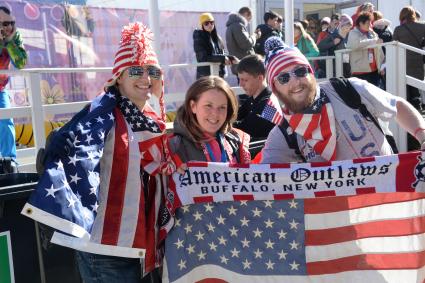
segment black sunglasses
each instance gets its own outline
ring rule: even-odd
[[[1,22],[2,26],[5,27],[10,26],[8,25],[14,26],[15,25],[15,21],[4,21],[6,22]]]
[[[205,26],[207,26],[211,24],[212,25],[214,25],[214,21],[206,21],[202,24]]]
[[[298,68],[297,68],[292,71],[288,72],[283,72],[279,74],[276,78],[277,81],[282,85],[283,85],[287,84],[290,80],[291,76],[294,77],[301,78],[305,77],[310,73],[310,69],[306,66],[302,66]]]
[[[144,75],[145,71],[147,71],[148,76],[153,79],[157,80],[161,78],[161,73],[162,75],[161,69],[157,68],[159,67],[151,66],[147,66],[146,69],[140,66],[131,66],[133,67],[129,67],[129,71],[128,73],[130,78],[138,79]]]

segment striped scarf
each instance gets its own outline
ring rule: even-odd
[[[290,114],[288,110],[284,108],[284,117],[287,121],[289,125],[288,129],[293,131],[304,138],[309,145],[313,148],[315,152],[324,158],[329,161],[335,160],[336,154],[336,136],[334,112],[329,99],[321,89],[320,93],[311,106],[306,109],[301,113]]]

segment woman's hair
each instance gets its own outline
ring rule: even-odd
[[[374,21],[376,21],[380,19],[383,19],[383,14],[379,11],[374,11],[373,13]]]
[[[210,34],[211,34],[211,38],[212,38],[214,42],[218,43],[220,48],[223,49],[224,49],[224,43],[220,36],[218,35],[216,27],[216,23],[214,21],[214,27]],[[202,24],[202,30],[206,32],[209,32],[204,29],[204,27],[203,22]]]
[[[205,134],[198,123],[196,116],[192,111],[191,106],[191,101],[198,102],[203,93],[209,90],[217,90],[222,92],[226,97],[228,103],[226,120],[219,131],[224,134],[230,131],[233,123],[236,119],[238,110],[238,102],[235,94],[231,88],[225,80],[217,76],[206,76],[200,78],[190,86],[186,94],[184,103],[178,110],[176,119],[182,128],[186,129],[193,141],[198,145],[206,140]]]
[[[399,17],[400,22],[415,22],[416,20],[416,13],[415,9],[411,6],[407,6],[401,9]]]
[[[294,28],[298,29],[299,31],[300,29],[301,35],[302,37],[306,37],[307,33],[308,34],[304,28],[301,22],[294,22]]]
[[[362,24],[368,21],[372,21],[373,17],[373,15],[369,12],[361,12],[356,20],[356,24],[357,28],[362,22]]]

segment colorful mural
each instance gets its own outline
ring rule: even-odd
[[[28,68],[83,67],[108,67],[112,66],[122,26],[133,21],[149,22],[147,10],[109,8],[56,4],[44,4],[35,2],[15,1],[0,1],[0,5],[8,6],[16,18],[17,27],[21,33],[29,56]],[[198,25],[198,12],[182,12],[162,11],[160,15],[160,26],[161,34],[155,38],[161,42],[160,61],[162,65],[196,62],[193,47],[192,32]],[[47,86],[62,90],[61,99],[68,102],[92,99],[102,90],[103,84],[109,77],[109,73],[72,73],[70,74],[43,74],[44,83],[43,88],[45,94],[47,90]],[[165,93],[184,92],[195,79],[195,68],[184,68],[173,70],[165,70]],[[9,87],[14,95],[15,105],[23,105],[28,103],[23,79],[13,78]],[[226,13],[215,13],[218,32],[223,38],[225,31]]]

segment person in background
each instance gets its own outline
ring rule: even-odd
[[[307,57],[314,57],[319,56],[319,51],[313,39],[304,29],[301,23],[299,22],[295,22],[294,25],[294,43],[297,48]]]
[[[355,14],[352,15],[352,19],[354,24],[356,24],[357,19],[359,15],[363,12],[368,12],[372,14],[374,11],[374,6],[373,4],[369,2],[366,2],[361,5],[357,7]],[[372,24],[373,20],[373,18],[371,22]]]
[[[384,54],[381,47],[365,48],[374,44],[383,42],[371,28],[372,14],[368,12],[362,12],[357,18],[356,27],[349,32],[347,43],[347,48],[354,50],[350,53],[350,64],[352,75],[365,80],[379,87],[381,67],[384,61]]]
[[[240,79],[240,85],[243,89],[248,97],[239,108],[238,112],[237,119],[233,126],[249,134],[252,141],[263,140],[267,138],[268,134],[275,125],[271,120],[264,118],[265,113],[263,113],[265,109],[269,108],[270,112],[281,110],[277,100],[275,105],[266,106],[272,96],[274,96],[271,91],[267,86],[265,79],[265,67],[263,62],[259,55],[250,55],[240,60],[238,67],[238,75]]]
[[[264,14],[264,24],[261,24],[257,26],[256,30],[260,30],[261,36],[257,41],[255,45],[255,51],[256,53],[264,56],[265,55],[264,44],[267,39],[272,36],[279,36],[279,32],[277,31],[278,21],[278,14],[272,11],[269,11]]]
[[[11,68],[11,63],[16,68],[21,69],[27,64],[27,54],[24,48],[21,36],[15,25],[15,19],[11,14],[10,10],[6,7],[0,5],[0,70],[7,70]],[[11,119],[0,119],[0,157],[6,157],[11,158],[14,163],[16,159],[15,130],[13,120]],[[0,108],[11,108],[9,93],[4,89],[9,81],[9,76],[1,73],[0,78]]]
[[[278,36],[284,40],[285,40],[285,37],[283,23],[283,17],[280,15],[278,15],[277,28],[278,34],[279,34]]]
[[[352,28],[353,24],[352,20],[350,16],[346,14],[342,14],[339,21],[339,25],[337,29],[327,37],[322,40],[318,45],[319,50],[321,56],[334,56],[336,50],[346,49],[347,40],[349,32]],[[351,77],[350,65],[348,60],[343,60],[343,73],[344,77]],[[348,54],[343,56],[349,56]],[[320,76],[317,77],[320,78]]]
[[[211,13],[202,13],[199,18],[199,23],[202,29],[195,29],[193,33],[193,39],[194,49],[196,57],[198,63],[203,62],[207,62],[220,63],[219,76],[224,78],[225,72],[225,65],[231,65],[234,58],[225,55],[224,44],[220,36],[218,35],[214,18]],[[209,66],[197,66],[197,72],[196,77],[197,79],[203,76],[208,76],[211,74]]]
[[[330,19],[329,17],[325,17],[321,19],[320,25],[321,29],[318,35],[317,34],[316,43],[317,45],[323,38],[327,37],[330,33],[329,34]]]
[[[393,39],[402,43],[421,49],[425,46],[424,38],[425,34],[425,24],[417,21],[415,9],[411,6],[406,6],[401,10],[399,15],[400,25],[395,28],[393,35]],[[420,54],[407,50],[406,53],[406,74],[420,80],[424,80],[424,56]],[[423,110],[421,97],[418,89],[407,84],[406,95],[407,99],[417,110],[421,111]],[[408,136],[408,145],[409,149],[417,149],[419,145],[412,136]]]
[[[378,35],[378,37],[382,39],[384,43],[393,41],[393,34],[390,28],[391,22],[387,19],[384,18],[382,13],[379,11],[374,11],[373,14],[374,20],[373,24],[373,28],[374,32]],[[385,48],[383,48],[384,54],[385,52]]]
[[[316,19],[314,18],[311,18],[307,19],[300,21],[305,31],[312,37],[315,42],[317,38],[317,37],[321,30],[320,22]]]
[[[325,50],[322,45],[322,50],[319,46],[319,44],[323,41],[321,40],[328,38],[335,31],[339,24],[340,16],[339,14],[333,14],[331,18],[326,17],[324,18],[322,19],[322,23],[325,18],[329,21],[329,25],[328,23],[326,29],[323,30],[323,24],[322,26],[322,30],[317,37],[316,41],[316,45],[318,46],[320,54],[320,56],[329,56],[327,55],[331,52],[328,52],[327,47]],[[315,62],[316,64],[316,73],[318,78],[322,78],[326,77],[326,61],[324,60],[320,60]]]
[[[374,11],[373,13],[374,19],[373,26],[373,30],[384,43],[393,41],[393,37],[392,32],[390,28],[391,22],[383,17],[382,13],[379,11]],[[380,87],[385,90],[386,90],[386,74],[385,72],[380,74],[381,75],[380,82]],[[386,49],[384,45],[382,48],[385,56],[386,54]],[[381,66],[381,69],[385,70],[385,65],[384,63],[382,68]]]
[[[261,36],[259,30],[255,33],[251,35],[248,32],[248,25],[252,18],[252,13],[249,7],[242,7],[237,14],[235,13],[230,13],[226,25],[226,41],[228,52],[239,59],[241,59],[248,55],[255,54],[254,49],[255,44],[257,39]],[[232,64],[231,69],[233,74],[237,75],[237,64]]]

